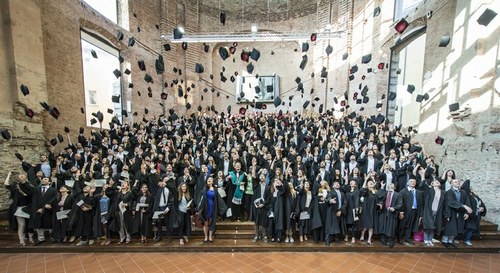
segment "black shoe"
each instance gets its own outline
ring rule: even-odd
[[[37,246],[45,242],[45,240],[40,241],[38,240],[36,241],[35,242],[36,247]]]
[[[410,240],[405,240],[404,243],[406,245],[414,245],[414,243]]]
[[[394,246],[394,242],[390,242],[388,243],[387,244],[387,245],[389,248],[393,248]]]
[[[386,246],[387,245],[388,245],[386,241],[382,239],[381,241],[382,245]]]
[[[325,242],[325,246],[330,246],[330,244],[331,244],[329,240],[326,240]]]
[[[458,248],[458,246],[454,243],[449,243],[450,248]]]
[[[155,239],[155,242],[157,242],[161,241],[162,238],[159,236],[158,235]]]

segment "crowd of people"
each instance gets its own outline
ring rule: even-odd
[[[56,152],[56,146],[50,146],[47,154],[40,155],[40,163],[27,162],[20,153],[15,155],[22,161],[22,170],[14,177],[9,173],[4,184],[11,192],[12,204],[9,209],[11,229],[17,230],[20,244],[71,243],[77,240],[79,246],[93,244],[98,237],[102,245],[130,243],[133,237],[144,243],[149,239],[160,240],[166,236],[178,238],[180,245],[188,244],[193,224],[203,228],[205,243],[213,242],[218,221],[253,221],[255,225],[255,241],[292,243],[311,240],[329,245],[335,242],[365,243],[372,244],[376,234],[384,246],[392,247],[397,243],[413,245],[415,239],[423,233],[425,246],[433,246],[438,235],[446,248],[456,247],[458,238],[471,247],[474,234],[478,234],[480,220],[486,213],[486,206],[470,187],[470,181],[462,182],[452,170],[440,171],[433,155],[426,154],[423,146],[411,138],[413,131],[391,126],[382,115],[368,117],[353,113],[337,118],[330,112],[313,117],[292,113],[221,114],[210,116],[205,113],[180,117],[171,111],[166,115],[132,124],[112,124],[110,129],[92,130],[88,135],[81,127],[76,144],[72,141],[68,127],[65,148]]]

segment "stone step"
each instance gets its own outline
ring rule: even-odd
[[[421,243],[417,243],[413,246],[400,245],[398,244],[393,248],[389,248],[375,240],[371,246],[364,243],[358,242],[354,244],[348,243],[336,243],[326,246],[322,243],[309,241],[301,243],[297,241],[293,243],[265,243],[260,241],[254,244],[251,240],[215,239],[213,243],[204,243],[201,239],[191,238],[190,242],[182,246],[177,239],[169,240],[165,239],[157,243],[151,240],[145,243],[141,243],[134,239],[130,244],[124,245],[119,245],[115,242],[107,246],[101,246],[100,241],[96,241],[93,245],[87,246],[76,246],[76,242],[72,244],[55,244],[45,243],[38,246],[29,245],[27,246],[19,246],[17,242],[8,242],[0,241],[0,253],[100,253],[104,252],[111,253],[152,252],[402,252],[409,253],[413,252],[442,253],[498,253],[500,250],[500,241],[474,241],[474,246],[470,247],[466,247],[462,244],[453,249],[447,249],[437,243],[434,247],[426,247]]]

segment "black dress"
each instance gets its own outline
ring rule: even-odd
[[[360,218],[360,227],[364,229],[376,229],[378,221],[377,212],[377,194],[370,191],[366,188],[362,188],[360,191],[360,198],[363,197],[361,217]],[[377,231],[374,232],[377,233]]]
[[[52,206],[54,210],[53,219],[53,227],[52,236],[54,240],[58,241],[62,241],[68,234],[68,230],[69,220],[71,215],[71,211],[68,215],[68,218],[57,220],[56,212],[61,211],[67,210],[71,210],[73,206],[73,195],[68,194],[62,202],[62,196],[58,195],[52,202]]]

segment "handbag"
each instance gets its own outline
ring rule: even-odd
[[[195,227],[200,228],[204,227],[203,226],[203,223],[201,217],[200,218],[200,213],[196,213],[194,216],[193,223],[194,221]]]
[[[309,220],[310,218],[310,214],[306,211],[304,211],[300,213],[299,219],[302,220]]]

